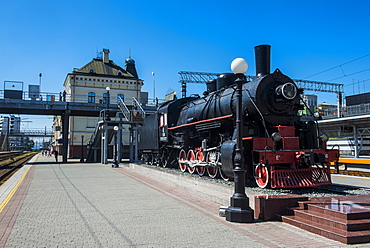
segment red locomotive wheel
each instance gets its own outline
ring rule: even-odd
[[[185,172],[187,167],[187,165],[186,152],[182,149],[179,154],[179,167],[182,172]]]
[[[214,178],[216,178],[218,173],[218,167],[213,167],[209,166],[208,168],[207,166],[207,169],[209,177]]]
[[[197,165],[196,170],[199,176],[203,176],[205,174],[206,168],[205,166],[198,166]],[[199,163],[202,162],[203,162],[204,156],[203,157],[203,152],[197,152],[196,154],[196,158]]]
[[[212,151],[208,153],[207,158],[207,163],[215,165],[216,166],[208,166],[207,169],[209,177],[214,178],[216,178],[218,174],[218,169],[217,165],[218,161],[218,153],[214,151]]]
[[[198,166],[197,165],[196,170],[199,176],[203,176],[205,174],[206,168],[205,166]]]
[[[188,153],[188,161],[193,165],[197,164],[196,163],[195,154],[193,150],[189,150]],[[189,173],[193,174],[194,173],[196,168],[195,167],[191,167],[190,164],[187,168],[189,172]]]
[[[259,164],[256,166],[255,173],[255,179],[257,184],[260,188],[264,188],[268,187],[269,183],[270,183],[269,176],[269,171],[267,167],[263,164]]]
[[[222,169],[220,169],[220,173],[221,177],[224,181],[228,181],[229,179],[229,177],[224,173]]]

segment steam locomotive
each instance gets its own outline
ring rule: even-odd
[[[260,187],[283,188],[311,187],[320,185],[331,184],[330,163],[338,160],[339,155],[337,149],[327,149],[326,143],[329,138],[326,134],[321,133],[315,118],[304,118],[297,113],[303,109],[303,102],[300,96],[304,91],[298,88],[294,81],[277,69],[270,74],[270,45],[265,45],[255,46],[256,66],[256,75],[252,80],[244,82],[242,86],[242,123],[243,165],[246,171],[246,185],[256,185]],[[149,164],[166,167],[179,167],[182,172],[196,173],[202,176],[207,175],[212,178],[221,177],[226,181],[233,177],[233,159],[235,152],[236,127],[235,120],[237,106],[235,81],[239,76],[231,73],[225,73],[207,83],[207,89],[203,97],[195,96],[172,100],[161,104],[155,113],[145,118],[143,125],[138,129],[139,149],[142,160]]]

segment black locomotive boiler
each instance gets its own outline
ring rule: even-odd
[[[320,132],[318,125],[314,118],[303,118],[298,113],[303,108],[300,96],[304,90],[298,89],[294,81],[277,69],[270,74],[270,46],[265,45],[255,47],[256,63],[256,75],[253,80],[244,83],[242,87],[242,122],[244,167],[246,171],[247,185],[256,184],[260,187],[283,188],[309,187],[327,184],[331,184],[330,163],[338,160],[338,149],[327,149],[326,144],[328,137]],[[173,100],[162,104],[155,113],[144,119],[144,124],[139,129],[139,150],[142,160],[148,163],[163,166],[179,167],[181,171],[206,175],[214,179],[219,175],[226,180],[233,177],[233,163],[236,134],[235,130],[236,100],[236,86],[235,81],[238,76],[229,72],[221,75],[216,79],[207,83],[207,90],[203,97],[190,97]]]

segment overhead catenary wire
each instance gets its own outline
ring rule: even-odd
[[[330,81],[332,81],[342,78],[353,75],[368,71],[370,70],[370,68],[356,72],[350,74],[335,78],[328,80],[327,79],[328,83]]]
[[[337,66],[330,68],[320,72],[314,74],[306,77],[302,79],[305,79],[321,74],[334,69],[339,68],[341,68],[342,70],[342,71],[344,74],[343,69],[341,67],[344,65],[346,65],[353,62],[361,59],[366,57],[370,55],[370,54],[365,54],[367,55],[364,55],[360,57],[347,62]],[[348,74],[347,76],[349,76]],[[335,80],[334,78],[333,80]]]
[[[344,87],[348,87],[353,85],[365,82],[370,80],[370,79],[363,79],[365,80],[360,80],[356,82],[351,83],[346,85],[344,85]]]

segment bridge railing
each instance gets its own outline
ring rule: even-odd
[[[347,106],[347,114],[350,115],[368,114],[370,114],[370,103],[365,103],[363,104],[355,105],[351,106]]]
[[[27,91],[16,91],[12,92],[8,90],[0,90],[0,99],[10,98],[11,99],[28,100],[35,101],[58,102],[76,102],[98,104],[106,104],[107,99],[105,96],[101,95],[90,96],[86,94],[82,95],[76,94],[69,94],[61,92],[57,93],[47,92],[42,92],[38,94],[31,93]],[[120,101],[124,101],[128,105],[132,105],[132,101],[130,98],[126,99],[119,99],[119,96],[111,94],[110,97],[110,103],[113,104],[119,103]],[[151,102],[154,102],[154,99],[142,99],[140,102],[141,105],[150,105]]]
[[[21,130],[18,132],[13,132],[9,134],[10,136],[13,135],[25,135],[23,136],[32,135],[34,136],[39,135],[44,135],[49,136],[53,135],[53,133],[51,129],[43,130],[45,129],[27,129],[25,130]]]

